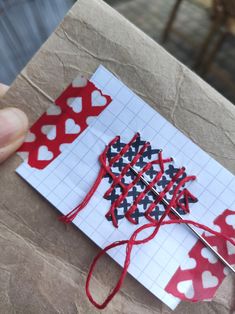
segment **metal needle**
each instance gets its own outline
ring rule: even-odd
[[[218,259],[222,261],[235,275],[235,270],[228,262],[228,261],[223,258],[207,241],[204,237],[191,226],[189,224],[185,224],[203,243],[206,246],[215,254]],[[171,207],[171,210],[178,218],[182,220],[184,219],[177,211],[174,207]],[[142,176],[140,176],[140,180],[147,186],[149,186],[149,182]],[[151,191],[157,196],[159,196],[160,193],[153,187],[152,186]],[[163,197],[162,202],[167,206],[169,206],[169,202],[165,199]],[[135,175],[138,175],[138,171],[136,171],[131,165],[130,168]]]

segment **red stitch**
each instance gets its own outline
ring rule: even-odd
[[[86,206],[98,187],[102,179],[106,173],[107,172],[106,168],[102,167],[101,168],[95,182],[94,183],[86,196],[82,202],[70,212],[66,215],[59,217],[59,220],[64,221],[62,222],[68,223],[72,222],[80,211]],[[104,157],[102,156],[106,156],[108,149],[120,139],[119,135],[118,137],[117,135],[105,148],[103,152],[100,156],[100,160],[101,159]]]
[[[123,156],[130,148],[130,147],[138,137],[140,137],[139,133],[136,133],[130,141],[130,142],[126,144],[116,156],[112,158],[110,162],[110,166],[111,166]]]
[[[162,150],[160,150],[159,153],[159,162],[160,168],[162,173],[164,173],[164,164],[162,156]]]
[[[68,223],[72,222],[80,211],[86,206],[93,195],[98,187],[106,172],[105,171],[103,168],[101,168],[95,182],[82,202],[70,212],[67,215],[59,217],[59,220],[64,221],[62,222]]]
[[[225,266],[217,258],[217,262],[215,259],[213,264],[209,262],[207,258],[202,255],[202,250],[204,246],[200,240],[197,241],[188,254],[190,258],[195,259],[196,263],[195,268],[189,269],[181,269],[181,267],[178,268],[168,283],[165,289],[167,292],[183,300],[189,300],[192,302],[194,302],[206,299],[208,300],[212,299],[216,291],[221,283],[225,277]],[[229,252],[227,243],[221,239],[220,235],[209,235],[204,233],[203,236],[213,248],[215,248],[219,254],[225,258],[231,265],[235,264],[235,252]],[[234,230],[232,225],[227,224],[226,218],[231,215],[235,215],[235,211],[232,211],[227,209],[215,219],[213,223],[218,226],[223,234],[233,239],[235,235]],[[188,298],[185,294],[181,293],[177,288],[179,282],[191,280],[194,293],[193,297]],[[205,287],[203,284],[203,279],[202,275],[205,271],[209,271],[212,274],[218,278],[218,284],[212,287]]]
[[[160,158],[160,168],[161,170],[149,184],[145,189],[144,191],[139,194],[133,204],[126,213],[125,215],[128,220],[133,223],[136,224],[136,221],[130,217],[133,214],[137,207],[139,203],[144,197],[151,189],[160,179],[162,176],[162,170],[164,170],[164,165],[162,165],[166,162],[170,162],[171,160],[172,159],[167,159],[164,161],[163,162],[161,150],[159,153],[159,159],[154,161],[147,164],[146,165],[143,169],[136,177],[136,178],[131,185],[130,183],[130,188],[131,188],[139,181],[141,176],[147,171],[150,169],[153,164],[158,164]]]
[[[133,204],[128,210],[125,215],[125,216],[128,220],[134,224],[138,224],[137,223],[131,216],[135,211],[137,207],[140,202],[151,189],[160,179],[162,175],[162,173],[160,170],[159,172],[151,182],[145,189],[145,190],[138,195]]]
[[[189,203],[188,201],[190,197],[193,201],[197,201],[197,199],[194,195],[190,193],[191,192],[187,190],[189,189],[183,189],[179,194],[176,199],[176,203],[177,207],[179,207],[186,212],[189,213]],[[181,201],[180,203],[180,199],[183,195],[184,197],[184,205]]]
[[[121,180],[130,168],[132,166],[134,166],[139,159],[143,154],[146,149],[149,145],[149,143],[145,143],[145,144],[141,149],[139,153],[135,156],[133,160],[124,167],[120,175],[113,180],[113,183],[110,188],[104,195],[104,197],[107,197],[112,191],[115,187],[115,185],[119,184],[120,186],[121,181]],[[123,192],[111,206],[109,211],[107,212],[106,217],[107,218],[109,218],[111,216],[113,224],[116,227],[118,227],[117,221],[114,212],[115,210],[121,203],[127,195],[129,190],[131,189],[133,184],[130,184],[127,186],[124,185],[123,189]],[[121,184],[122,187],[123,185],[124,184]]]
[[[147,163],[143,170],[139,172],[134,181],[130,184],[128,186],[127,192],[139,181],[141,176],[146,172],[155,164],[159,164],[160,168],[160,170],[153,180],[149,184],[145,189],[144,191],[139,194],[133,204],[128,210],[125,215],[125,216],[131,223],[136,224],[138,223],[130,216],[135,212],[135,211],[139,203],[151,189],[160,179],[162,176],[164,169],[164,164],[169,162],[172,161],[172,158],[164,159],[162,157],[162,151],[160,150],[158,154],[158,159],[154,161]],[[124,198],[123,199],[127,196],[127,193],[126,193]]]
[[[176,218],[164,221],[165,218],[170,215],[171,207],[179,206],[189,213],[189,206],[188,202],[189,198],[197,200],[187,189],[180,190],[186,183],[197,178],[194,176],[187,176],[181,179],[179,178],[185,173],[185,168],[181,167],[164,189],[154,201],[150,205],[145,214],[146,217],[150,222],[136,229],[129,240],[117,241],[102,249],[94,259],[91,265],[86,282],[86,294],[93,305],[100,309],[104,309],[120,289],[124,280],[129,267],[132,249],[134,245],[138,245],[146,243],[154,238],[158,232],[160,226],[171,224],[191,224],[206,231],[230,242],[235,245],[235,241],[226,235],[217,232],[202,224],[189,220],[180,220]],[[133,143],[140,135],[135,134],[131,141],[125,145],[117,155],[115,155],[107,164],[107,152],[121,137],[116,137],[106,146],[99,158],[101,168],[96,180],[82,203],[61,219],[68,223],[73,220],[81,209],[85,207],[96,190],[103,177],[107,174],[112,178],[113,182],[111,186],[105,194],[107,197],[118,184],[121,188],[122,192],[116,200],[112,203],[109,211],[107,212],[106,217],[111,217],[114,226],[118,227],[117,221],[115,215],[115,210],[127,196],[130,189],[134,187],[140,179],[142,175],[146,172],[155,164],[159,164],[160,170],[144,191],[139,194],[132,205],[125,214],[126,218],[132,223],[136,223],[131,216],[136,209],[139,203],[151,189],[160,179],[164,172],[164,164],[173,160],[172,158],[164,159],[160,150],[157,160],[146,163],[144,167],[140,170],[133,181],[127,185],[120,181],[130,168],[135,165],[146,149],[148,144],[146,143],[136,155],[131,162],[126,165],[122,170],[120,175],[116,176],[112,171],[111,166],[121,158],[130,148]],[[126,245],[126,255],[125,260],[121,274],[117,283],[111,292],[104,301],[100,304],[94,300],[89,289],[90,281],[97,262],[105,253],[111,249],[122,245]],[[154,220],[150,215],[152,211],[163,199],[175,183],[178,182],[173,192],[173,196],[169,202],[168,206],[165,207],[165,211],[158,221]],[[147,237],[140,240],[136,240],[137,236],[144,230],[149,228],[154,228],[153,232]],[[180,201],[183,195],[185,200],[185,206]]]
[[[111,213],[113,223],[116,228],[117,226],[116,217],[114,216],[114,212],[115,208],[117,208],[125,198],[127,195],[129,190],[139,181],[142,174],[143,174],[151,168],[151,164],[149,162],[139,173],[136,177],[133,182],[126,186],[122,194],[119,195],[119,196],[111,206],[110,210],[109,211],[106,215],[107,219]]]
[[[235,245],[235,241],[230,238],[207,227],[199,223],[189,220],[176,220],[162,221],[169,213],[170,209],[169,207],[158,222],[146,224],[137,229],[130,238],[129,240],[123,240],[114,242],[103,249],[97,254],[92,263],[90,267],[86,282],[86,292],[87,296],[92,304],[99,309],[104,309],[113,298],[120,289],[125,278],[130,264],[131,252],[134,245],[138,245],[146,243],[153,239],[156,235],[161,225],[176,224],[190,224],[195,226],[222,238],[226,240]],[[111,292],[105,300],[101,304],[95,301],[91,294],[89,287],[92,274],[98,261],[105,253],[111,249],[126,244],[126,255],[125,260],[121,274],[117,283]],[[155,228],[151,235],[144,239],[136,240],[137,235],[143,230],[154,227]]]
[[[129,163],[124,167],[119,176],[114,179],[112,184],[110,188],[108,189],[104,195],[105,198],[107,198],[112,192],[116,185],[120,184],[121,180],[126,174],[132,165],[133,167],[139,159],[143,154],[146,149],[150,144],[149,143],[145,143],[143,147],[141,149],[139,153],[137,153],[137,154],[131,162],[132,163]]]
[[[120,136],[117,136],[107,145],[102,153],[99,158],[102,167],[101,168],[95,182],[94,183],[83,201],[76,207],[66,215],[63,216],[58,219],[64,222],[68,223],[72,222],[80,211],[85,207],[95,192],[105,174],[107,173],[111,176],[113,180],[117,179],[115,175],[111,172],[110,166],[120,159],[129,149],[131,145],[140,135],[138,133],[133,136],[133,137],[128,144],[125,145],[122,149],[116,156],[112,158],[108,166],[106,163],[106,160],[105,160],[108,149],[113,145],[119,140],[120,140]],[[118,225],[115,221],[114,214],[112,214],[114,227]],[[125,185],[120,181],[119,183],[123,189],[125,189]],[[112,207],[113,206],[111,206],[110,211]]]
[[[155,221],[150,215],[151,213],[157,205],[158,204],[160,203],[165,196],[166,194],[171,188],[174,184],[184,172],[185,170],[184,166],[183,168],[179,169],[175,176],[172,179],[167,185],[162,192],[160,192],[158,197],[156,197],[156,198],[149,207],[146,211],[145,213],[145,217],[150,221]]]

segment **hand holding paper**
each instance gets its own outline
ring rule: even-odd
[[[24,140],[26,133],[28,129],[28,120],[25,114],[20,110],[16,108],[7,108],[0,111],[0,163],[7,159],[10,155],[20,147]],[[8,88],[6,85],[0,84],[0,97],[3,97],[6,92],[7,92]]]

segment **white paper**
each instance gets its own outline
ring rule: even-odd
[[[113,99],[111,103],[99,116],[92,120],[89,127],[71,144],[66,144],[62,154],[43,170],[39,170],[32,168],[25,162],[17,169],[17,173],[21,176],[37,190],[62,213],[66,214],[82,201],[95,179],[100,168],[98,157],[107,143],[117,135],[121,136],[123,142],[128,142],[136,132],[140,132],[142,138],[151,142],[153,148],[162,148],[165,157],[173,156],[177,165],[186,167],[188,174],[194,174],[198,179],[190,184],[190,191],[200,200],[196,203],[190,205],[191,212],[187,217],[213,228],[213,220],[228,207],[235,207],[235,177],[207,154],[135,94],[111,73],[102,66],[100,66],[90,80],[105,94],[110,95]],[[155,238],[147,244],[134,248],[129,269],[130,274],[173,310],[181,300],[167,293],[164,289],[178,267],[188,263],[188,253],[198,239],[189,232],[186,226],[180,225],[169,225],[162,228]],[[119,220],[119,228],[114,228],[111,222],[106,220],[105,215],[110,206],[110,202],[102,197],[108,187],[107,182],[104,179],[89,203],[72,222],[98,245],[102,248],[114,241],[128,239],[137,227],[125,219]],[[119,247],[109,253],[117,263],[123,265],[125,254],[125,247]],[[189,293],[190,287],[184,287],[185,293]]]

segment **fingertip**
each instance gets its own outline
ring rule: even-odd
[[[12,107],[11,107],[0,110],[0,147],[5,146],[9,144],[19,138],[25,135],[28,129],[28,119],[25,113],[19,109]]]
[[[29,124],[28,118],[25,113],[21,110],[17,108],[13,107],[10,107],[2,110],[7,110],[11,113],[10,114],[14,115],[16,119],[18,119],[19,130],[21,133],[22,136],[28,132]]]
[[[22,145],[23,142],[27,133],[29,124],[28,119],[25,113],[21,109],[11,107],[0,110],[0,163],[7,158]]]

